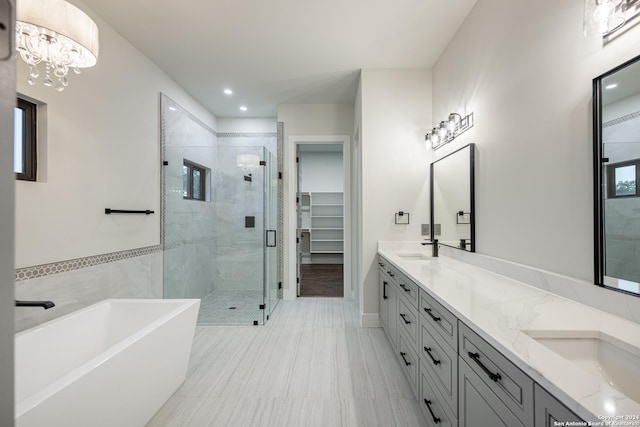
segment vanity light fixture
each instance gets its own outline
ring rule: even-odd
[[[464,117],[457,113],[450,113],[446,121],[441,121],[438,127],[433,128],[432,131],[425,135],[425,141],[431,144],[432,149],[435,150],[439,148],[443,145],[452,141],[461,134],[473,126],[473,112]]]
[[[92,19],[77,7],[63,0],[18,0],[17,4],[16,17],[16,49],[22,59],[29,67],[29,75],[27,81],[30,85],[35,85],[35,80],[40,74],[38,66],[42,61],[45,66],[43,82],[45,86],[53,86],[56,90],[61,91],[68,86],[67,76],[69,69],[73,69],[76,74],[80,74],[80,69],[94,66],[97,62],[99,51],[99,40],[98,27]]]
[[[588,37],[598,36],[603,37],[614,32],[622,27],[626,21],[623,10],[628,0],[585,0],[584,7],[584,14],[583,27],[584,35]]]

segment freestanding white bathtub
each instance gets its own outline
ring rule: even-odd
[[[15,379],[16,427],[99,427],[143,427],[181,384],[185,380],[200,300],[126,300],[110,299],[16,334],[15,343]]]

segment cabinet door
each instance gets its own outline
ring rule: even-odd
[[[467,364],[462,358],[459,358],[459,388],[458,392],[459,400],[459,427],[498,427],[502,426],[509,427],[532,427],[530,426],[525,426],[507,407],[472,369]]]
[[[396,285],[389,281],[387,288],[387,296],[388,324],[388,335],[391,342],[394,348],[398,347],[397,346],[398,312],[398,301],[399,297],[398,292]]]
[[[535,427],[551,427],[561,425],[565,425],[570,421],[574,421],[579,422],[584,421],[576,415],[545,390],[536,383],[534,387],[535,409]]]
[[[379,274],[379,302],[380,306],[379,310],[380,314],[380,322],[383,328],[388,334],[388,298],[387,291],[388,293],[389,282],[385,276],[381,271]]]

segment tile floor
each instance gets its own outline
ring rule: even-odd
[[[264,311],[259,308],[260,304],[264,304],[264,292],[261,290],[215,290],[201,299],[201,303],[198,318],[198,325],[219,325],[223,324],[236,325],[253,325],[253,321],[258,321],[260,325],[264,323]]]
[[[358,324],[358,309],[356,303],[339,298],[300,298],[295,301],[281,301],[265,326],[197,326],[187,380],[149,422],[148,427],[181,426],[201,427],[218,426],[230,427],[301,426],[338,427],[343,426],[421,426],[427,424],[381,328],[360,328]]]

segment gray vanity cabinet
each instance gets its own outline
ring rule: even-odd
[[[535,427],[550,427],[557,426],[562,424],[566,425],[570,421],[580,422],[582,419],[576,415],[570,410],[544,389],[537,384],[534,385],[535,412]]]
[[[379,259],[380,307],[380,321],[387,335],[405,376],[419,402],[428,426],[493,427],[553,427],[556,422],[581,421],[577,416],[541,387],[506,357],[460,320],[426,290],[412,281],[401,271],[380,255]]]
[[[397,346],[398,296],[398,290],[396,282],[397,272],[385,263],[384,259],[380,257],[379,266],[379,281],[380,319],[382,326],[387,335],[389,340],[394,348]]]
[[[533,426],[534,413],[533,408],[533,380],[525,374],[509,360],[463,323],[459,321],[459,343],[460,411],[477,405],[478,401],[472,404],[465,402],[466,398],[474,399],[481,397],[486,403],[490,398],[494,401],[500,401],[499,405],[493,407],[497,414],[504,415],[498,409],[504,408],[519,420],[520,425]],[[464,379],[462,375],[464,365],[465,371],[473,371],[475,375],[466,372]],[[462,391],[463,384],[466,388],[463,395]],[[477,395],[477,390],[483,390],[481,394]],[[478,378],[483,384],[477,383]],[[460,414],[461,422],[464,415]],[[475,425],[473,424],[460,424],[464,425]]]
[[[531,427],[531,424],[525,424],[520,420],[508,409],[507,405],[492,392],[485,381],[460,357],[458,374],[459,376],[459,427],[498,427],[502,426],[507,427]]]
[[[458,426],[458,420],[455,414],[445,402],[446,401],[433,385],[435,384],[434,379],[430,376],[426,370],[422,369],[420,377],[421,384],[420,388],[419,403],[423,410],[428,426],[439,427],[454,427]]]

